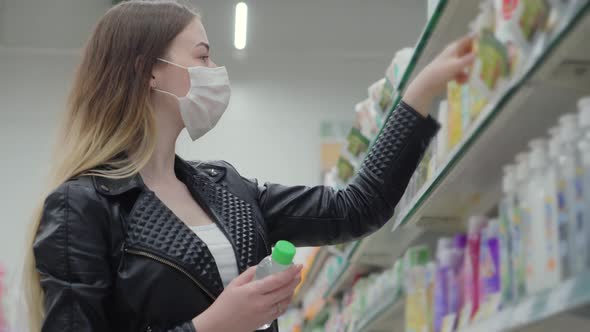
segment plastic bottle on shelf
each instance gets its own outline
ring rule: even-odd
[[[579,121],[581,133],[580,139],[578,145],[580,159],[580,164],[583,173],[582,180],[582,187],[584,190],[584,216],[583,221],[586,227],[587,232],[586,237],[587,241],[590,241],[590,96],[579,99],[578,103],[579,115]],[[590,267],[590,253],[589,251],[586,267]],[[590,246],[588,246],[588,250],[590,251]]]
[[[449,300],[448,307],[449,314],[454,314],[457,318],[463,305],[463,286],[465,281],[464,272],[465,253],[467,244],[467,235],[463,233],[456,235],[455,234],[453,246],[453,259],[451,268],[452,272],[449,283],[448,302]]]
[[[287,270],[292,264],[294,256],[295,258],[296,249],[294,245],[287,241],[281,240],[276,243],[271,255],[263,259],[257,266],[255,275],[255,279],[259,280],[276,273]],[[262,325],[258,330],[263,330],[267,329],[271,326],[272,322]]]
[[[437,165],[442,165],[447,155],[448,151],[447,145],[449,138],[449,129],[448,124],[449,110],[448,101],[446,100],[442,100],[439,105],[438,117],[437,119],[440,124],[440,130],[437,136],[436,145],[437,143],[436,152]]]
[[[503,169],[502,191],[503,193],[502,199],[499,205],[499,216],[500,250],[502,301],[502,306],[513,301],[515,293],[513,275],[513,246],[512,239],[515,235],[512,227],[516,196],[515,172],[516,170],[514,165],[506,165]]]
[[[515,296],[518,300],[526,295],[526,246],[528,242],[528,236],[527,232],[530,219],[530,208],[527,200],[528,194],[528,158],[527,153],[521,153],[516,156],[516,170],[515,177],[516,183],[515,208],[515,212],[513,216],[513,268],[515,287]]]
[[[436,255],[437,259],[436,266],[436,271],[434,283],[433,306],[433,323],[435,332],[440,332],[442,327],[442,323],[445,316],[449,313],[448,306],[449,303],[448,296],[450,282],[450,278],[452,273],[452,264],[454,252],[453,240],[450,238],[440,238],[438,241]]]
[[[464,283],[464,301],[463,299],[465,313],[469,315],[468,319],[471,321],[479,310],[480,302],[479,264],[481,244],[481,230],[485,227],[487,220],[484,216],[474,216],[469,219],[467,239],[467,247],[465,255],[464,274],[465,278]]]
[[[426,246],[419,246],[409,248],[404,257],[406,269],[406,295],[405,318],[407,332],[429,332],[431,329],[431,312],[432,287],[431,282],[433,278],[434,271],[432,269],[432,264],[429,264],[430,260],[430,252]]]
[[[488,222],[486,227],[482,231],[479,268],[480,286],[480,311],[482,311],[483,317],[494,313],[498,310],[501,303],[501,278],[500,255],[500,227],[498,219],[493,219]]]
[[[529,199],[531,213],[529,226],[527,231],[528,241],[526,248],[527,256],[526,264],[527,268],[527,293],[531,294],[555,285],[560,281],[559,258],[556,240],[552,235],[557,232],[557,221],[553,212],[556,208],[553,202],[546,199],[555,194],[549,192],[547,177],[548,170],[547,142],[541,138],[530,142],[531,151],[529,163]]]
[[[587,234],[585,225],[583,221],[583,216],[584,206],[582,189],[582,172],[579,166],[577,145],[580,135],[577,123],[578,117],[574,114],[566,114],[559,119],[560,129],[559,134],[560,144],[558,160],[559,164],[558,194],[559,214],[559,221],[560,227],[567,228],[569,246],[568,247],[569,269],[563,272],[566,278],[577,274],[584,270],[587,260],[588,253],[585,234]]]

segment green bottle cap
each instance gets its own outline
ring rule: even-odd
[[[276,243],[273,249],[272,254],[272,260],[280,264],[285,265],[290,265],[292,262],[296,252],[295,246],[291,243],[285,240],[281,240]]]

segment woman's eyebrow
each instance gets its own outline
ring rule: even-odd
[[[208,52],[210,49],[210,48],[209,44],[204,42],[199,42],[201,43],[197,43],[195,46],[195,48],[199,47],[200,46],[204,46],[207,50]]]

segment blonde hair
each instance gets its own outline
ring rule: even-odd
[[[164,55],[172,40],[198,15],[190,8],[172,1],[130,1],[121,3],[108,10],[97,24],[83,52],[82,60],[77,69],[56,147],[56,154],[50,184],[51,191],[73,177],[88,175],[112,178],[125,178],[138,173],[149,161],[155,146],[155,120],[151,109],[149,84],[156,58]],[[23,283],[31,331],[40,331],[44,317],[43,294],[33,252],[33,245],[44,207],[40,204],[30,226],[24,270]]]

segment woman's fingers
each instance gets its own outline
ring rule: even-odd
[[[288,285],[280,289],[279,289],[272,293],[267,294],[267,296],[268,300],[264,300],[270,305],[278,303],[284,301],[292,296],[294,291],[302,280],[299,277],[294,280]]]
[[[288,285],[298,276],[300,272],[302,267],[298,265],[295,265],[284,271],[271,275],[261,280],[258,280],[251,283],[250,286],[255,293],[260,294],[267,294],[283,288]]]
[[[231,283],[232,286],[236,286],[237,287],[250,283],[254,278],[256,270],[256,266],[248,268],[245,272],[244,272],[233,280]]]
[[[458,40],[454,43],[455,53],[455,55],[460,57],[470,53],[473,51],[473,42],[476,36],[472,35],[467,35]]]

